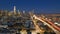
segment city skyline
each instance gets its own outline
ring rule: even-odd
[[[35,9],[33,10],[37,13],[60,13],[60,1],[58,0],[0,0],[0,10],[13,10],[13,7],[16,6],[17,10],[19,9],[20,10],[24,10],[28,12],[29,11]]]

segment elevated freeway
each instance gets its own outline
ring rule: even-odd
[[[56,25],[52,23],[54,22],[52,22],[47,19],[41,18],[35,15],[33,15],[33,19],[34,18],[38,20],[39,20],[45,24],[50,28],[57,34],[60,34],[60,27],[56,26]]]

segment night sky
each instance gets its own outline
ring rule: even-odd
[[[18,8],[20,10],[24,10],[28,12],[29,11],[35,9],[33,10],[37,13],[60,13],[60,0],[0,0],[0,10],[13,10],[13,6],[15,5],[18,11]]]

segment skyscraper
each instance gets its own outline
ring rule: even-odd
[[[16,14],[16,6],[14,6],[14,14]]]

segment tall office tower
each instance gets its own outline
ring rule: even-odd
[[[16,14],[16,6],[14,6],[14,14]]]
[[[22,12],[25,13],[25,11]]]
[[[18,14],[20,14],[20,11],[18,9]]]

